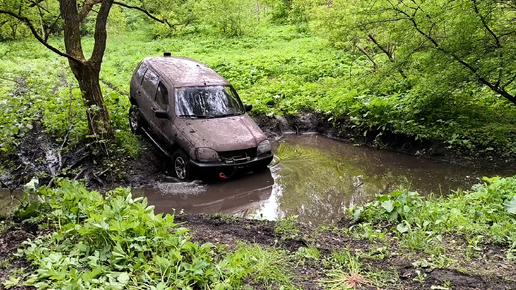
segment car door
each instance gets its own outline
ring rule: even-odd
[[[140,110],[152,131],[157,134],[158,132],[158,120],[155,115],[155,109],[156,107],[155,98],[159,82],[159,78],[157,74],[150,68],[148,68],[142,80],[141,89],[140,91],[136,91],[142,101],[139,104]]]
[[[156,132],[160,139],[166,143],[170,146],[174,143],[173,133],[173,126],[172,122],[173,118],[173,110],[170,108],[173,108],[173,98],[170,98],[169,91],[163,82],[159,81],[156,93],[154,100],[155,106],[151,109],[155,112],[159,110],[167,112],[169,116],[168,118],[156,118],[157,132]]]

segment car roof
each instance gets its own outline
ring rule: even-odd
[[[164,81],[175,87],[201,86],[212,85],[230,85],[230,83],[224,78],[206,65],[193,59],[185,57],[173,56],[163,56],[159,57],[150,57],[144,58],[143,62],[145,62],[159,74],[161,75]]]

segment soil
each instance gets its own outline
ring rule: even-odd
[[[168,157],[160,152],[155,145],[146,138],[142,137],[140,141],[142,150],[140,156],[134,159],[107,150],[109,158],[99,152],[105,150],[92,143],[81,144],[72,148],[67,147],[66,141],[58,141],[45,132],[41,124],[35,122],[31,131],[20,139],[17,152],[6,160],[0,160],[0,187],[4,187],[14,190],[19,189],[34,177],[38,178],[40,185],[53,185],[54,177],[63,177],[82,180],[91,188],[106,191],[121,186],[127,186],[135,188],[141,187],[158,182],[175,182]],[[349,129],[345,122],[330,120],[322,114],[314,113],[302,113],[295,116],[276,116],[272,117],[264,116],[254,116],[253,118],[271,140],[277,140],[286,134],[299,134],[316,133],[345,142],[349,142],[359,146],[376,147],[374,142]],[[488,158],[471,158],[457,155],[447,149],[442,142],[414,140],[405,136],[393,135],[385,135],[382,141],[382,149],[420,156],[469,167],[492,168],[509,168],[516,164],[501,160],[495,160]]]
[[[461,155],[447,148],[447,143],[437,140],[417,140],[413,137],[398,134],[388,133],[383,133],[378,139],[370,136],[376,136],[379,132],[371,132],[365,138],[362,132],[355,132],[351,127],[348,120],[338,120],[330,119],[325,115],[321,113],[313,113],[309,112],[285,117],[281,116],[254,116],[253,118],[269,138],[274,139],[279,139],[285,134],[310,134],[314,133],[319,134],[345,142],[352,143],[358,146],[365,146],[378,149],[387,150],[408,154],[455,164],[467,167],[480,168],[508,168],[516,165],[516,160],[498,159],[492,156],[478,156],[474,157]]]

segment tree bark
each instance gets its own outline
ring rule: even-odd
[[[101,89],[99,76],[106,43],[106,24],[110,9],[112,4],[112,0],[103,0],[97,19],[96,25],[94,50],[90,60],[85,60],[81,43],[80,28],[80,19],[76,1],[74,0],[60,0],[60,5],[61,15],[65,23],[64,30],[64,34],[66,53],[75,59],[69,59],[69,64],[72,71],[79,84],[84,102],[87,109],[87,114],[89,130],[89,134],[100,139],[108,139],[114,136],[110,120],[109,113],[105,105]]]
[[[100,139],[108,139],[113,137],[113,133],[110,121],[109,113],[104,101],[102,92],[100,86],[100,80],[99,78],[100,70],[97,65],[89,61],[87,61],[75,67],[74,71],[77,71],[76,78],[78,80],[84,102],[87,109],[87,114],[89,130],[90,135],[95,136]]]

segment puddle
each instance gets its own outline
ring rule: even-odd
[[[235,179],[207,184],[199,181],[175,183],[161,183],[153,188],[149,188],[133,189],[133,196],[143,196],[147,197],[149,204],[154,205],[156,213],[160,212],[167,213],[183,211],[187,213],[212,213],[232,214],[243,217],[250,215],[249,210],[270,199],[274,182],[270,169],[250,175],[245,175]]]
[[[300,221],[309,224],[319,224],[335,222],[342,216],[344,207],[363,204],[370,201],[379,193],[388,193],[403,185],[422,194],[446,194],[459,188],[470,189],[472,185],[481,181],[482,176],[501,175],[509,176],[515,172],[493,172],[463,167],[398,153],[359,147],[317,135],[291,135],[274,144],[276,157],[270,170],[232,180],[208,184],[202,182],[159,184],[155,187],[136,190],[138,194],[147,196],[150,204],[154,204],[157,212],[172,212],[172,209],[193,213],[220,213],[272,220],[291,215],[297,215]]]
[[[0,217],[4,217],[9,215],[9,214],[15,206],[19,205],[19,197],[20,199],[23,194],[19,191],[15,191],[12,195],[8,189],[0,189]]]

